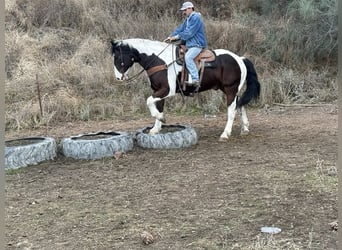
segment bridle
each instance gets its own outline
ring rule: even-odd
[[[119,48],[120,50],[121,62],[120,66],[123,68],[125,65],[123,59],[123,54],[121,46]],[[122,76],[120,80],[124,81],[124,73],[122,73]],[[132,78],[136,78],[137,76],[143,72],[142,70],[141,72],[139,72],[136,76],[132,77]],[[128,82],[132,80],[130,77],[129,79],[125,80],[127,81],[128,81]],[[133,63],[134,62],[134,58],[132,58]]]

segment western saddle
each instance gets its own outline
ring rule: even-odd
[[[211,50],[206,49],[202,49],[200,53],[194,60],[198,70],[199,70],[200,76],[200,84],[201,82],[203,77],[204,67],[215,67],[215,61],[216,57],[215,53]],[[177,53],[176,51],[177,57],[177,64],[182,65],[181,78],[181,85],[183,90],[185,90],[186,86],[185,82],[188,78],[188,71],[187,71],[184,58],[187,51],[187,49],[185,45],[182,44],[177,47]]]

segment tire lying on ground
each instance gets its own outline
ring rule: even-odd
[[[5,141],[5,169],[16,169],[21,167],[25,167],[29,165],[35,165],[43,161],[50,160],[54,159],[57,154],[57,146],[54,138],[48,137],[25,137],[27,138],[22,138]]]
[[[163,125],[161,130],[159,134],[152,135],[148,134],[151,127],[146,127],[138,130],[136,134],[136,138],[137,144],[141,147],[145,148],[162,149],[171,149],[187,147],[197,144],[197,133],[192,127],[183,125]]]
[[[109,131],[107,132],[100,132],[84,134],[62,139],[61,143],[62,147],[62,152],[66,157],[70,157],[76,159],[98,159],[106,157],[112,157],[115,152],[126,152],[132,150],[133,146],[133,136],[126,132],[117,132]]]

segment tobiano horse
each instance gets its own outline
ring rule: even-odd
[[[219,139],[221,141],[226,141],[231,134],[234,119],[237,111],[240,111],[241,123],[241,133],[246,135],[249,131],[249,122],[244,105],[249,103],[252,99],[257,99],[260,94],[260,85],[256,71],[252,62],[247,58],[238,56],[232,52],[225,49],[216,49],[212,51],[215,55],[215,60],[203,67],[201,74],[201,83],[199,88],[189,86],[184,90],[180,83],[182,75],[182,66],[178,62],[177,46],[169,43],[158,41],[142,39],[111,40],[111,50],[114,60],[114,73],[117,80],[123,81],[129,79],[127,74],[134,63],[138,63],[147,72],[153,92],[146,100],[151,116],[155,118],[154,126],[149,131],[150,135],[159,133],[165,121],[163,112],[165,99],[173,96],[177,93],[182,93],[187,96],[191,94],[196,88],[196,92],[201,92],[213,89],[222,91],[226,95],[227,115],[227,120],[226,125]],[[245,82],[247,86],[243,89]]]

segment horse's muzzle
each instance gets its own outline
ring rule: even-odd
[[[121,81],[127,80],[128,78],[129,77],[125,74],[120,74],[120,76],[116,76],[116,78],[115,76],[116,80]]]
[[[128,76],[124,74],[120,77],[122,78],[119,77],[115,78],[119,81],[123,81],[128,79]]]

